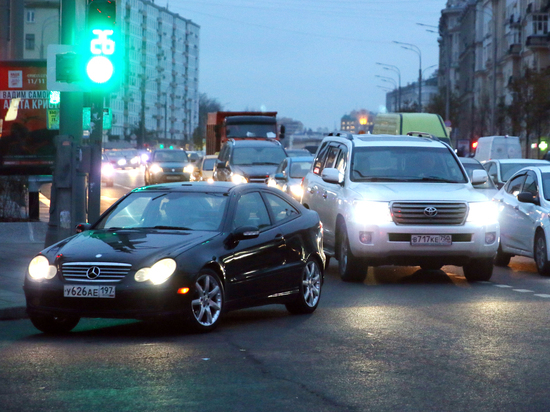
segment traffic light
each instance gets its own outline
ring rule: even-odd
[[[118,75],[121,70],[121,62],[119,62],[119,57],[121,53],[119,45],[117,44],[118,36],[118,31],[116,23],[116,0],[89,0],[87,18],[87,44],[85,67],[86,73],[91,85],[104,90],[112,89],[116,87],[119,76]]]

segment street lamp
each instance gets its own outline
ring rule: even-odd
[[[398,77],[398,109],[397,111],[401,112],[401,74],[399,68],[396,66],[382,63],[376,62],[376,64],[381,66],[386,70],[391,70],[397,73]]]
[[[419,58],[419,103],[418,107],[419,107],[418,111],[422,113],[422,60],[421,51],[418,46],[414,45],[415,44],[406,43],[395,41],[393,41],[393,43],[401,45],[402,48],[413,51],[418,54]]]

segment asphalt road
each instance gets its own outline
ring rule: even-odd
[[[549,411],[548,386],[550,375],[548,351],[550,336],[548,325],[550,297],[550,279],[539,277],[531,260],[514,258],[510,268],[497,268],[491,282],[467,284],[459,268],[445,266],[443,271],[421,271],[416,268],[371,268],[365,284],[342,283],[336,273],[336,262],[330,263],[319,309],[312,316],[292,316],[281,306],[267,306],[228,313],[217,331],[205,335],[176,332],[167,326],[133,321],[85,319],[68,336],[52,337],[40,334],[28,320],[0,322],[0,403],[2,411],[150,411],[154,410],[213,411]]]

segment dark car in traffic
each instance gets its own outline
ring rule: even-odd
[[[145,165],[144,176],[144,181],[146,185],[150,185],[159,183],[179,181],[188,181],[193,180],[193,173],[195,168],[190,161],[186,152],[182,150],[164,149],[159,149],[152,152],[150,157]]]
[[[307,209],[290,197],[265,185],[237,185],[230,183],[193,182],[156,185],[135,189],[120,199],[93,224],[79,225],[79,233],[44,249],[30,262],[24,284],[28,316],[37,329],[47,333],[61,333],[71,331],[82,317],[150,319],[168,318],[177,325],[183,325],[199,331],[209,331],[216,327],[225,311],[267,304],[285,304],[290,313],[312,313],[317,307],[320,299],[325,259],[322,241],[322,229],[317,213]]]

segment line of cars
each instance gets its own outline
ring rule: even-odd
[[[261,175],[260,184],[237,184],[252,181],[248,169],[232,170],[241,180],[223,183],[193,182],[200,179],[209,180],[207,175],[197,177],[188,169],[185,183],[151,185],[133,190],[118,201],[93,224],[80,225],[78,234],[45,249],[30,262],[24,285],[30,319],[39,330],[49,333],[67,332],[75,327],[81,317],[115,317],[145,319],[170,318],[180,324],[203,332],[213,330],[227,310],[272,303],[283,303],[291,313],[312,313],[319,304],[325,268],[331,256],[338,260],[338,271],[343,281],[364,281],[369,265],[417,265],[426,270],[435,270],[446,264],[462,265],[467,281],[489,280],[492,274],[494,261],[503,266],[514,253],[533,256],[541,273],[549,273],[547,225],[548,213],[542,211],[550,202],[550,166],[524,169],[513,177],[494,198],[503,195],[498,206],[510,213],[508,226],[498,220],[497,206],[483,190],[495,190],[479,162],[458,158],[449,146],[427,136],[389,136],[336,134],[325,137],[315,156],[284,156],[270,175]],[[234,144],[226,160],[221,156],[202,159],[202,165],[209,163],[214,177],[219,166],[254,166],[254,151],[274,146],[256,144]],[[523,239],[514,239],[507,230],[514,225],[524,234]],[[523,222],[511,214],[524,210]],[[527,226],[536,228],[534,237],[527,234]],[[160,160],[153,154],[151,165]]]

